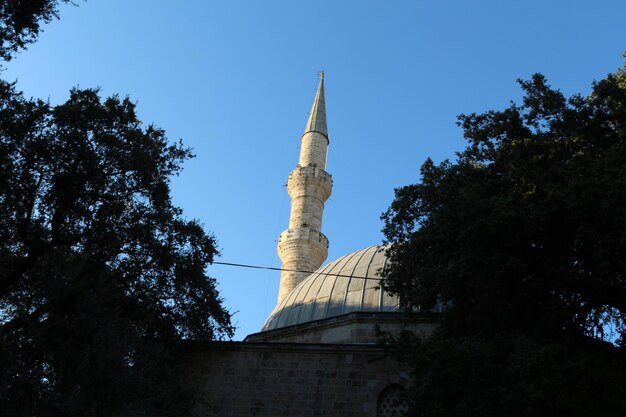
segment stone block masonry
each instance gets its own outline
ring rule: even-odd
[[[206,343],[190,343],[185,357],[188,364],[188,381],[199,394],[193,417],[230,416],[266,416],[270,417],[289,416],[340,416],[347,417],[376,416],[378,396],[389,385],[407,386],[409,377],[405,371],[406,365],[395,361],[386,355],[383,349],[375,346],[235,342],[210,342]]]

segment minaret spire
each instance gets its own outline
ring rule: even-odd
[[[288,192],[292,199],[289,226],[278,238],[278,254],[283,263],[279,291],[278,303],[291,292],[291,290],[312,272],[319,268],[328,255],[328,239],[321,231],[324,203],[331,194],[332,182],[331,176],[325,171],[326,165],[327,149],[329,142],[327,128],[324,89],[324,75],[322,71],[319,85],[304,132],[301,138],[301,146],[299,162],[297,166],[289,175],[287,186]]]
[[[320,76],[320,80],[318,88],[304,132],[305,133],[313,131],[322,134],[328,139],[328,134],[327,129],[324,90],[324,71],[321,71]]]

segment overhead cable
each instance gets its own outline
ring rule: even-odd
[[[371,280],[376,280],[378,281],[383,280],[379,277],[368,277],[349,275],[332,273],[328,272],[312,271],[297,270],[280,268],[274,267],[260,266],[244,264],[214,261],[213,264],[246,268],[255,269],[259,269],[279,271],[292,272],[311,274],[315,273],[321,275],[341,277],[360,279]]]

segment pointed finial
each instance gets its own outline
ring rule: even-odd
[[[305,129],[304,133],[314,131],[320,133],[328,140],[328,135],[326,123],[325,96],[324,98],[324,72],[323,70],[319,73],[321,78],[309,117]]]

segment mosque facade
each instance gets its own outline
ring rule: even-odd
[[[291,199],[291,208],[288,228],[280,234],[277,248],[282,264],[278,303],[259,332],[247,336],[243,342],[190,343],[184,356],[190,360],[188,372],[198,393],[195,416],[401,416],[407,407],[403,397],[410,383],[406,365],[391,358],[379,342],[381,332],[396,334],[402,331],[410,331],[424,338],[433,332],[433,319],[427,315],[409,319],[400,312],[398,299],[386,293],[379,285],[381,273],[388,262],[382,247],[373,246],[350,253],[322,266],[328,254],[328,240],[322,232],[322,219],[324,204],[332,192],[332,177],[326,170],[327,151],[330,143],[326,120],[323,72],[302,138],[299,161],[288,177],[287,189]]]

